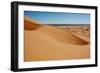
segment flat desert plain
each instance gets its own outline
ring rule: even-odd
[[[81,59],[85,59],[90,58],[90,42],[89,27],[84,27],[84,28],[82,27],[80,28],[76,26],[75,27],[71,26],[69,26],[63,29],[63,28],[56,27],[54,26],[44,25],[37,21],[25,16],[24,19],[24,40],[25,38],[24,43],[24,61],[28,62],[33,61],[40,61],[57,60],[66,60]],[[84,29],[81,29],[82,28]]]

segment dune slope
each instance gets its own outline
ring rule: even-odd
[[[27,30],[34,30],[40,27],[41,25],[40,26],[38,21],[37,23],[37,21],[30,18],[26,16],[24,18],[24,29]]]

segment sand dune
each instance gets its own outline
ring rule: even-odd
[[[58,41],[62,42],[63,43],[71,44],[84,45],[89,43],[85,40],[83,39],[82,39],[78,36],[74,36],[76,35],[69,32],[66,32],[62,30],[59,30],[58,28],[50,26],[41,26],[43,27],[39,27],[41,28],[36,30],[36,31],[42,33],[44,35],[48,35],[48,37],[51,37],[57,40]]]
[[[25,32],[24,30],[25,38],[25,46],[24,61],[36,61],[51,60],[60,60],[75,59],[85,59],[90,57],[90,47],[89,49],[90,45],[89,42],[85,39],[81,39],[84,38],[75,34],[69,33],[71,32],[66,32],[57,28],[52,26],[44,25],[41,26],[40,23],[36,22],[33,20],[29,18],[25,18],[24,23],[25,21]]]
[[[33,20],[30,18],[25,16],[24,19],[24,29],[29,30],[33,30],[39,28],[41,25],[38,24],[40,23],[35,20]]]

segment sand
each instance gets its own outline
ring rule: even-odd
[[[25,16],[24,19],[24,29],[29,30],[34,30],[40,27],[41,25],[38,24],[40,23],[35,20],[34,21],[30,18]],[[34,22],[34,26],[33,24]]]
[[[56,26],[56,27],[61,29],[67,32],[73,33],[77,33],[76,34],[84,36],[90,38],[90,26],[89,25],[81,26],[80,25],[78,26],[72,25],[74,26],[70,26],[66,25],[68,26]]]
[[[56,60],[63,60],[80,59],[85,59],[90,58],[90,44],[88,38],[87,38],[83,36],[68,32],[65,31],[55,27],[54,26],[44,25],[41,26],[41,24],[37,22],[34,21],[36,20],[32,20],[32,18],[30,22],[29,18],[25,17],[25,21],[24,19],[25,25],[24,23],[25,27],[24,34],[25,38],[24,55],[24,61],[39,61]]]

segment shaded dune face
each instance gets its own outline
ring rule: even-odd
[[[33,23],[28,21],[24,21],[24,29],[27,30],[34,30],[39,28],[41,26],[36,23]]]
[[[33,30],[38,29],[41,25],[40,26],[39,22],[36,21],[26,16],[24,18],[24,29],[27,30]]]

